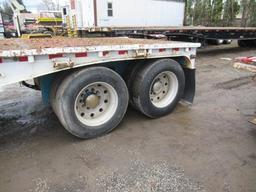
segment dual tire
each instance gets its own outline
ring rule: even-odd
[[[246,47],[244,48],[248,47],[246,48],[251,47],[256,47],[256,40],[238,40],[238,46],[241,47]]]
[[[103,67],[94,67],[78,71],[75,72],[69,75],[62,80],[57,89],[52,86],[52,91],[51,104],[60,121],[67,131],[68,131],[73,135],[80,138],[94,138],[100,136],[109,132],[119,124],[125,115],[127,109],[129,97],[128,91],[125,83],[119,75],[110,69]]]
[[[208,43],[212,45],[216,45],[227,44],[231,44],[232,42],[232,40],[227,39],[225,40],[221,39],[218,39],[214,40],[208,40]]]
[[[112,70],[104,67],[92,67],[73,72],[67,76],[58,78],[53,84],[51,94],[51,104],[62,125],[73,135],[80,138],[87,139],[98,137],[112,131],[122,120],[126,112],[128,105],[130,91],[130,101],[135,108],[150,118],[156,118],[164,116],[172,112],[182,97],[185,85],[185,79],[183,70],[179,63],[170,59],[161,59],[144,63],[139,66],[134,68],[126,84],[122,77]]]
[[[151,118],[156,118],[164,116],[170,114],[175,108],[177,104],[180,100],[183,94],[185,85],[185,79],[184,72],[180,64],[173,60],[169,59],[163,59],[161,60],[153,61],[149,64],[145,64],[141,67],[136,69],[137,71],[132,79],[133,79],[133,84],[129,86],[132,93],[131,101],[134,107],[145,115]]]

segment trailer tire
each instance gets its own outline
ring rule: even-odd
[[[231,44],[232,42],[232,40],[230,39],[226,40],[225,41],[224,39],[223,44]]]
[[[136,109],[137,108],[133,101],[132,97],[133,95],[133,86],[134,80],[138,73],[138,72],[143,65],[144,65],[145,61],[144,62],[143,60],[135,64],[135,66],[129,69],[125,77],[126,82],[128,89],[130,98],[129,102],[132,107]]]
[[[254,44],[253,40],[238,40],[238,43],[239,47],[253,47],[254,45]]]
[[[254,42],[253,43],[254,47],[256,47],[256,39],[252,41]]]
[[[46,35],[51,35],[52,37],[55,36],[54,32],[49,30],[47,30],[42,33]]]
[[[220,45],[224,43],[224,40],[220,39],[217,39],[213,40],[208,40],[208,44],[213,45]]]
[[[57,91],[59,87],[64,79],[68,74],[65,72],[57,74],[53,80],[51,85],[50,96],[50,103],[52,108],[56,115],[58,113],[56,103],[57,103],[56,99]]]
[[[216,40],[215,41],[215,45],[220,45],[224,43],[224,40],[222,39],[218,39]]]
[[[128,90],[124,81],[117,73],[110,69],[103,67],[94,67],[85,69],[75,72],[66,77],[59,87],[56,94],[56,112],[59,119],[67,131],[68,131],[75,136],[80,138],[87,139],[94,138],[105,134],[111,131],[122,121],[127,109],[129,98]]]
[[[136,77],[133,82],[133,102],[139,110],[145,115],[151,118],[156,118],[164,116],[169,114],[173,111],[180,100],[183,94],[185,86],[185,77],[183,69],[179,63],[171,59],[160,59],[162,60],[157,60],[143,66],[138,72]]]

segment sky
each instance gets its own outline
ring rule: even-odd
[[[26,7],[29,11],[36,12],[38,9],[39,7],[40,9],[41,1],[42,0],[23,0],[23,1],[26,6]],[[63,4],[68,0],[59,0],[60,3]],[[0,0],[0,6],[4,1],[8,1],[6,0]]]

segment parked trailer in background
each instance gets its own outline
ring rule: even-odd
[[[86,30],[99,27],[107,28],[118,27],[127,27],[132,26],[141,27],[141,26],[145,27],[156,26],[154,27],[173,26],[183,26],[185,2],[182,0],[128,0],[130,1],[125,0],[71,0],[69,5],[65,8],[69,11],[65,11],[66,15],[68,14],[70,20],[73,21],[75,16],[76,24],[73,23],[78,30]]]
[[[127,35],[131,37],[148,38],[165,38],[169,40],[181,41],[190,42],[199,42],[203,45],[206,45],[209,41],[212,43],[214,42],[217,46],[220,42],[225,43],[231,43],[232,40],[238,40],[238,45],[241,47],[256,47],[256,27],[249,27],[245,28],[241,27],[220,27],[188,26],[183,27],[140,27],[118,28],[113,28],[105,35],[118,36],[123,35]]]
[[[171,113],[181,99],[192,104],[195,92],[195,63],[196,49],[201,45],[197,43],[187,43],[152,40],[121,38],[53,38],[51,39],[9,39],[0,41],[0,86],[6,86],[12,83],[22,82],[25,86],[39,90],[42,92],[43,99],[46,103],[50,103],[63,126],[72,134],[81,138],[93,138],[107,133],[114,129],[122,120],[126,112],[129,100],[132,105],[138,110],[150,118],[157,118]],[[25,81],[30,79],[34,79],[35,84],[31,85]]]
[[[93,36],[97,35],[110,36],[122,36],[150,38],[165,38],[170,40],[192,42],[199,42],[204,45],[208,43],[213,44],[231,43],[232,40],[238,40],[238,46],[245,47],[255,46],[256,34],[256,28],[230,27],[216,27],[194,26],[183,26],[185,3],[181,0],[142,0],[138,1],[132,0],[129,1],[123,0],[71,0],[69,5],[66,6],[63,11],[63,17],[66,24],[68,19],[68,26],[70,26],[71,30],[76,31],[82,36]]]

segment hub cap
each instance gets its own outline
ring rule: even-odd
[[[117,93],[114,88],[110,85],[104,82],[97,82],[89,85],[82,89],[78,95],[77,96],[75,102],[75,114],[79,121],[88,126],[99,126],[105,123],[111,119],[114,115],[117,109],[118,105],[118,97]]]
[[[167,71],[160,73],[153,81],[151,85],[150,93],[150,99],[153,105],[158,108],[162,108],[166,107],[173,102],[178,92],[178,80],[176,76],[173,72]]]

